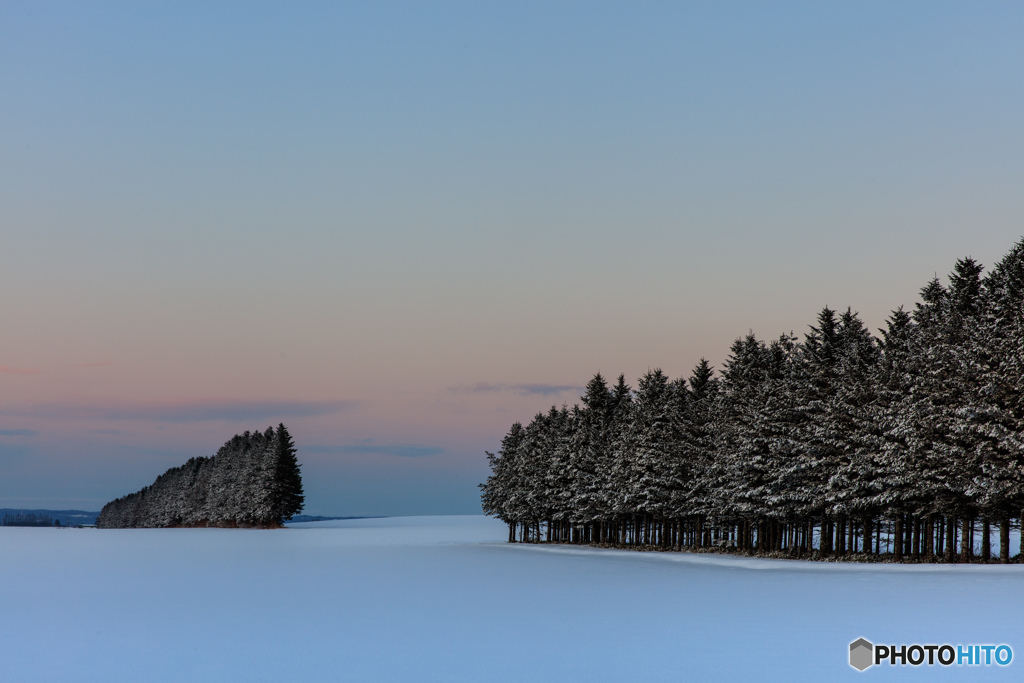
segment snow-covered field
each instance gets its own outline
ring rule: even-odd
[[[505,525],[482,517],[415,517],[307,523],[276,531],[196,529],[142,530],[71,530],[0,527],[0,681],[686,681],[887,679],[1020,680],[1024,671],[1024,566],[870,566],[742,559],[718,556],[595,550],[560,546],[507,545]],[[1008,667],[873,667],[860,674],[847,665],[848,643],[861,636],[877,643],[1007,643],[1014,647],[1014,662]]]

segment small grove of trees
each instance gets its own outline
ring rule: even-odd
[[[214,456],[192,458],[182,466],[169,469],[150,486],[106,504],[96,520],[96,527],[104,528],[208,526],[276,528],[303,509],[304,499],[300,470],[293,441],[284,425],[280,424],[276,432],[271,426],[264,432],[248,432],[232,437]]]
[[[924,287],[914,311],[894,310],[879,338],[869,333],[855,312],[824,309],[802,340],[788,334],[767,342],[750,334],[735,341],[719,377],[703,359],[689,378],[672,380],[658,369],[644,374],[634,391],[621,375],[612,387],[599,373],[588,383],[580,404],[537,414],[529,424],[514,423],[497,453],[487,453],[492,475],[481,485],[483,510],[509,524],[509,541],[560,542],[672,548],[729,548],[745,552],[820,558],[890,554],[896,559],[971,561],[979,539],[982,561],[990,560],[993,533],[998,533],[998,558],[1010,562],[1010,531],[1024,516],[1024,239],[987,274],[970,258],[959,260],[946,286],[936,278]]]

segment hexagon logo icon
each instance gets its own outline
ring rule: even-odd
[[[849,664],[859,671],[864,671],[873,664],[873,653],[874,645],[862,637],[850,643]]]

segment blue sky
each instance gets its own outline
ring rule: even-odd
[[[624,3],[350,3],[76,3],[0,4],[0,434],[0,506],[96,507],[193,455],[210,454],[233,433],[284,420],[299,443],[311,513],[362,514],[475,511],[486,448],[493,449],[511,422],[575,397],[593,371],[634,378],[651,366],[684,375],[703,357],[720,364],[736,335],[803,332],[821,306],[854,307],[875,328],[893,308],[913,303],[922,284],[968,254],[989,265],[1021,237],[1024,166],[1024,8],[1010,3],[690,4]]]

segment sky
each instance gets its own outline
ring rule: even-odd
[[[573,404],[594,372],[634,380],[651,367],[686,376],[703,356],[719,367],[738,335],[804,334],[821,307],[852,308],[874,329],[898,306],[912,307],[922,286],[966,255],[990,266],[1024,235],[1024,6],[1014,3],[561,3],[0,2],[0,507],[97,509],[192,456],[211,455],[234,433],[284,422],[297,442],[310,515],[458,514],[479,512],[478,484],[487,476],[485,450],[495,450],[510,426],[554,405]]]

